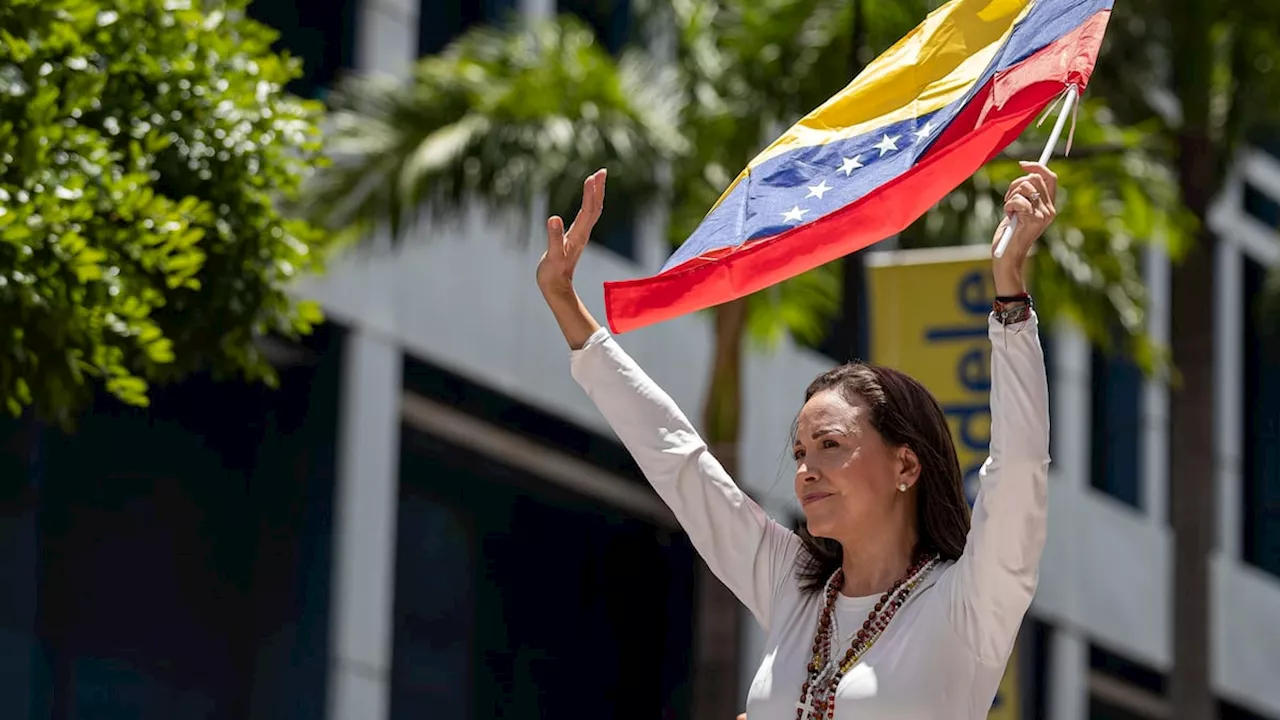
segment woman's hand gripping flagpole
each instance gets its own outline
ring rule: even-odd
[[[1073,84],[1067,88],[1064,103],[1044,149],[1037,163],[1042,166],[1046,166],[1053,153],[1066,121],[1073,113],[1078,97],[1078,87]],[[1019,222],[1017,214],[1010,214],[1002,234],[996,246],[993,254],[996,259],[1002,258],[1007,249]]]

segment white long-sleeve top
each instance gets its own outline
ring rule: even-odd
[[[1006,327],[989,319],[992,356],[990,456],[981,469],[980,486],[964,553],[958,561],[939,565],[920,585],[874,645],[842,679],[837,692],[835,717],[863,720],[949,720],[986,718],[1038,579],[1038,567],[1046,534],[1049,426],[1047,382],[1035,315],[1027,322]],[[672,511],[709,567],[750,611],[767,634],[766,648],[745,705],[749,720],[794,720],[823,600],[821,592],[802,593],[796,573],[798,554],[805,552],[796,534],[773,520],[732,481],[681,410],[622,349],[604,328],[570,356],[572,372],[633,456],[651,484]],[[835,657],[844,656],[850,633],[860,627],[878,597],[839,597],[835,613],[840,635]]]

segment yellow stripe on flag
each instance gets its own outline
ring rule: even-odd
[[[891,124],[934,112],[964,97],[977,82],[1035,0],[953,0],[931,13],[923,22],[865,68],[849,85],[794,125],[758,155],[725,190],[712,209],[718,206],[755,166],[787,152],[857,136]]]

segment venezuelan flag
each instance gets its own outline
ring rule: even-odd
[[[606,315],[613,332],[625,332],[745,296],[870,245],[903,230],[1000,151],[1072,83],[1082,91],[1089,81],[1110,14],[1113,0],[953,0],[930,14],[925,21],[873,62],[845,89],[805,117],[758,155],[724,193],[699,226],[656,276],[605,284]]]

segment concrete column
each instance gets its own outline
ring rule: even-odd
[[[553,18],[557,13],[557,0],[519,0],[518,5],[521,14],[526,18],[532,20],[545,20]]]
[[[417,58],[419,0],[361,0],[357,24],[356,70],[363,73],[391,74],[405,76],[411,65]]]
[[[1166,526],[1169,522],[1169,470],[1168,466],[1169,446],[1169,386],[1164,376],[1147,379],[1144,389],[1142,417],[1143,458],[1142,496],[1145,515],[1151,523],[1158,526]],[[1153,343],[1158,347],[1169,348],[1171,320],[1170,304],[1171,274],[1170,258],[1162,248],[1152,247],[1147,251],[1145,274],[1149,293],[1148,332]]]
[[[1056,478],[1075,493],[1089,486],[1091,447],[1090,423],[1091,381],[1090,345],[1082,330],[1067,321],[1053,327],[1053,357],[1046,359],[1054,366],[1054,385],[1051,389],[1051,425],[1053,429],[1053,464]]]
[[[338,464],[336,487],[328,713],[328,720],[384,720],[388,717],[392,644],[396,523],[397,519],[402,358],[400,347],[356,328],[346,340],[339,432]]]
[[[1050,705],[1046,708],[1048,720],[1086,720],[1088,716],[1089,698],[1088,671],[1088,646],[1086,640],[1069,628],[1055,626],[1050,632],[1049,670],[1048,677]]]
[[[1242,345],[1245,319],[1241,290],[1243,279],[1243,258],[1239,247],[1225,235],[1216,246],[1214,357],[1215,371],[1215,480],[1218,508],[1217,546],[1222,557],[1233,563],[1241,557],[1242,445],[1243,369]]]

